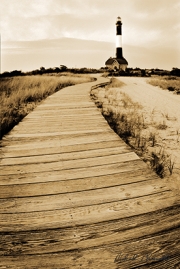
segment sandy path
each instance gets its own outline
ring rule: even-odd
[[[180,95],[176,95],[171,92],[167,90],[163,90],[158,87],[155,87],[151,85],[146,82],[148,80],[147,78],[131,77],[121,77],[118,79],[122,81],[126,84],[123,88],[123,91],[127,92],[133,99],[133,100],[137,101],[143,105],[144,106],[148,107],[151,111],[154,110],[158,111],[162,113],[165,113],[169,115],[169,117],[176,117],[180,125]]]
[[[152,120],[152,126],[156,121],[156,124],[163,124],[167,125],[167,128],[163,130],[163,129],[154,128],[159,138],[161,146],[162,144],[167,152],[171,157],[175,164],[174,166],[173,175],[171,178],[178,180],[179,183],[180,179],[180,96],[172,93],[167,90],[163,90],[159,87],[155,87],[147,83],[148,78],[130,77],[119,77],[118,79],[126,84],[119,90],[126,93],[130,96],[132,100],[140,103],[143,107],[142,112],[148,121]]]

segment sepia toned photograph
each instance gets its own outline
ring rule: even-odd
[[[0,0],[0,269],[170,269],[180,269],[180,15],[180,0],[29,0]]]

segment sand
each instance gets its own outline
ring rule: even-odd
[[[167,154],[169,154],[173,163],[174,163],[173,174],[170,176],[165,177],[172,185],[175,189],[180,189],[180,95],[175,94],[166,90],[148,84],[148,78],[130,77],[118,77],[119,80],[126,84],[118,90],[124,92],[130,96],[133,101],[140,103],[143,107],[141,111],[145,119],[148,123],[152,123],[152,127],[156,133],[156,135],[158,138],[158,145],[155,147],[163,145]]]

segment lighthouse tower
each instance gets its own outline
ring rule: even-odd
[[[122,24],[121,19],[122,18],[118,17],[116,23],[116,57],[114,58],[110,57],[105,63],[108,68],[108,69],[115,70],[121,70],[125,71],[127,67],[128,63],[124,57],[123,58],[122,43]]]
[[[122,25],[121,18],[119,17],[117,18],[116,27],[116,57],[117,59],[121,59],[123,57],[122,50]]]

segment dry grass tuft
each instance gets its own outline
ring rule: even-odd
[[[134,150],[144,161],[148,163],[155,172],[161,177],[165,177],[169,172],[170,176],[173,172],[174,164],[172,161],[170,156],[165,152],[164,147],[159,140],[158,132],[157,129],[164,131],[167,127],[165,120],[161,123],[155,122],[153,118],[147,122],[142,113],[142,107],[138,102],[133,102],[131,98],[126,94],[121,92],[119,88],[123,85],[120,81],[119,87],[114,87],[111,85],[119,85],[114,79],[110,84],[103,88],[102,87],[94,89],[92,89],[91,94],[92,99],[95,101],[96,105],[100,108],[103,115],[111,127],[127,144],[131,146]],[[160,151],[156,152],[154,147],[158,148],[161,147]],[[179,136],[179,130],[177,134]]]
[[[154,77],[148,80],[148,83],[154,86],[157,86],[163,89],[169,89],[167,90],[172,91],[176,93],[177,94],[179,94],[180,92],[180,78],[176,77],[168,76],[164,76],[166,77]]]

